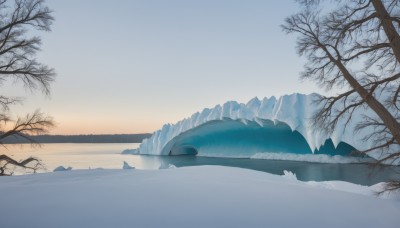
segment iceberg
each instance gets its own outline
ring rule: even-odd
[[[330,134],[317,131],[313,128],[313,114],[322,107],[317,101],[321,96],[315,93],[307,95],[295,93],[277,98],[273,96],[261,100],[256,97],[245,104],[232,101],[195,113],[190,117],[173,124],[166,124],[159,130],[153,133],[151,137],[143,140],[137,149],[124,150],[124,153],[155,155],[187,155],[254,158],[261,157],[260,154],[273,153],[308,155],[319,154],[331,156],[349,156],[355,151],[365,150],[374,145],[372,141],[363,141],[364,136],[371,130],[367,128],[355,134],[353,130],[357,123],[367,115],[374,116],[373,112],[366,107],[361,107],[355,111],[350,121],[346,125],[344,120],[339,121],[335,130]],[[372,153],[372,157],[379,158],[379,153]]]

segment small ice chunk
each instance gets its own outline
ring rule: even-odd
[[[122,151],[121,154],[139,154],[139,150],[137,149],[126,149]]]
[[[283,171],[284,173],[282,176],[287,179],[290,180],[297,180],[296,174],[290,171],[285,170]]]
[[[135,167],[131,166],[125,161],[124,160],[123,167],[121,168],[126,169],[135,169]]]
[[[159,167],[159,169],[170,169],[177,168],[175,165],[171,164],[161,164]]]
[[[60,166],[56,167],[53,171],[53,172],[64,171],[68,171],[72,170],[72,167],[68,167],[66,168],[63,166]]]

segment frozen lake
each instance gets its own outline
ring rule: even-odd
[[[254,159],[216,158],[193,156],[157,156],[135,155],[123,155],[119,154],[125,149],[138,147],[139,143],[132,143],[124,144],[118,143],[114,144],[110,143],[104,144],[72,144],[44,144],[40,147],[33,148],[28,145],[7,145],[7,149],[1,147],[0,154],[6,154],[18,160],[32,156],[40,158],[44,164],[46,169],[40,172],[50,172],[55,168],[61,165],[66,167],[70,165],[74,169],[91,169],[95,168],[116,169],[121,169],[124,161],[139,169],[157,169],[160,167],[167,167],[171,164],[177,167],[187,166],[208,165],[217,165],[246,168],[281,175],[284,169],[294,172],[299,180],[307,181],[312,180],[316,181],[339,180],[366,185],[371,185],[379,182],[392,180],[397,177],[400,171],[400,167],[384,167],[372,169],[369,165],[363,164],[329,164],[293,161]]]

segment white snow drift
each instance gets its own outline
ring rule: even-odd
[[[156,170],[85,170],[5,177],[0,178],[0,191],[2,205],[0,209],[0,227],[5,228],[29,227],[33,228],[54,227],[60,228],[81,227],[89,228],[130,227],[248,227],[314,227],[335,228],[339,227],[386,228],[397,228],[400,223],[400,201],[375,198],[374,190],[379,189],[379,185],[368,187],[339,181],[319,182],[305,182],[297,181],[294,174],[287,172],[284,177],[245,169],[209,166]]]

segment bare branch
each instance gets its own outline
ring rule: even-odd
[[[318,9],[323,0],[299,0],[304,7],[300,12],[287,18],[282,28],[287,33],[294,33],[298,35],[296,48],[299,54],[307,59],[301,78],[313,80],[319,85],[329,90],[333,88],[345,88],[347,92],[340,93],[336,96],[322,97],[316,103],[322,107],[314,116],[314,128],[320,131],[333,132],[339,123],[346,129],[351,121],[357,121],[352,118],[356,110],[362,107],[373,111],[377,119],[366,116],[356,124],[354,131],[364,130],[369,131],[362,140],[372,142],[373,146],[363,151],[364,153],[381,152],[381,158],[378,163],[392,162],[400,160],[400,153],[395,150],[400,144],[400,33],[400,0],[336,0],[337,7],[327,13],[323,14]]]
[[[27,89],[32,90],[41,89],[47,96],[50,92],[50,83],[54,81],[55,75],[55,70],[37,61],[35,57],[40,48],[41,43],[41,39],[35,36],[29,37],[28,31],[33,30],[38,30],[49,31],[53,20],[52,11],[44,5],[44,0],[15,0],[13,5],[6,0],[0,0],[0,83],[9,80],[16,82],[21,82]],[[53,119],[37,110],[31,114],[13,120],[10,115],[10,106],[21,102],[21,98],[0,95],[0,145],[5,146],[1,141],[8,137],[21,137],[27,140],[32,144],[37,144],[31,137],[33,135],[44,134],[55,125]],[[35,171],[42,165],[37,158],[29,158],[22,161],[18,162],[5,155],[0,155],[0,161],[4,165],[0,165],[0,175],[4,175],[8,166],[16,166]],[[33,162],[35,166],[27,166]]]
[[[48,116],[46,116],[37,109],[34,113],[26,115],[24,118],[19,118],[17,119],[13,128],[7,131],[3,132],[0,136],[0,141],[8,137],[13,136],[17,136],[22,137],[26,139],[32,143],[37,143],[28,136],[31,135],[35,135],[47,133],[49,129],[54,128],[55,124],[52,118]]]
[[[6,172],[9,165],[20,167],[26,169],[32,170],[34,172],[43,167],[40,160],[36,158],[32,157],[30,157],[19,162],[6,155],[0,155],[0,163],[4,163],[4,164],[0,166],[0,176],[8,175]]]

